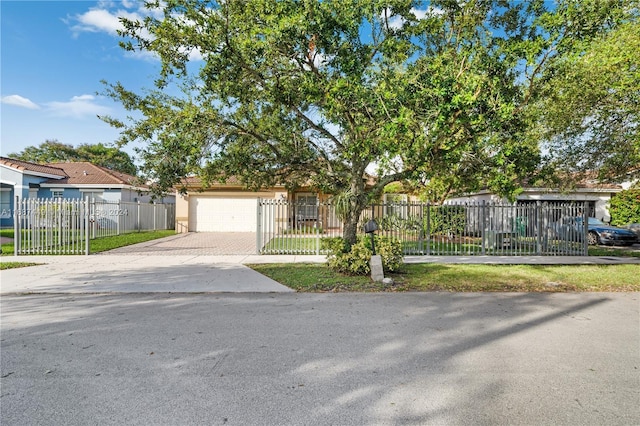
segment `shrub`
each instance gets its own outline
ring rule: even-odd
[[[452,233],[458,235],[463,234],[466,222],[466,209],[464,206],[454,205],[441,205],[439,206],[429,206],[429,214],[430,222],[427,229],[425,229],[425,233],[436,234],[445,234]],[[423,216],[427,216],[426,210]]]
[[[625,191],[622,191],[611,198],[609,211],[611,216],[611,224],[615,226],[620,226],[635,223],[640,223],[640,189],[630,189]]]
[[[347,274],[360,275],[366,275],[370,273],[370,269],[369,262],[372,256],[371,239],[369,236],[359,236],[357,242],[350,246],[343,238],[325,238],[321,240],[322,248],[328,250],[327,258],[329,267],[335,271]],[[395,271],[402,265],[402,246],[400,241],[391,239],[381,236],[375,236],[376,253],[381,256],[382,263],[384,271]]]

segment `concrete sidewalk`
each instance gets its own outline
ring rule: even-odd
[[[202,293],[289,292],[294,291],[250,269],[246,264],[283,263],[324,263],[326,257],[322,255],[200,255],[155,256],[146,254],[98,255],[85,256],[2,256],[0,262],[33,262],[41,265],[24,268],[9,269],[1,271],[0,294],[21,293]],[[535,256],[406,256],[405,263],[482,264],[584,265],[589,264],[640,264],[640,258],[622,257],[557,257]]]

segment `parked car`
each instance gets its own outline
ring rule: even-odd
[[[596,218],[588,217],[588,229],[587,240],[589,245],[603,244],[608,245],[618,245],[629,246],[639,242],[639,237],[631,230],[608,225]],[[553,228],[557,237],[564,240],[577,241],[581,241],[584,234],[583,221],[583,217],[565,217],[555,224]]]
[[[630,231],[634,232],[638,237],[640,241],[640,223],[634,223],[623,226],[622,228],[632,230]]]

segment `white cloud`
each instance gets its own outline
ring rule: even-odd
[[[47,111],[54,116],[75,118],[94,117],[97,115],[105,115],[111,112],[111,108],[97,104],[96,99],[93,95],[84,94],[82,95],[72,97],[68,102],[60,102],[56,101],[46,103]]]
[[[12,105],[24,108],[31,109],[40,109],[40,107],[36,104],[30,100],[19,95],[10,95],[2,97],[1,102],[4,104]]]
[[[146,8],[144,2],[128,0],[124,0],[117,3],[108,0],[104,0],[99,2],[97,6],[84,13],[76,15],[66,20],[67,23],[74,22],[76,23],[70,27],[74,32],[74,36],[78,36],[81,32],[106,33],[112,36],[118,36],[118,31],[125,29],[119,19],[124,18],[133,21],[143,21],[145,17],[151,16],[157,19],[163,19],[163,3],[161,2],[159,8]],[[125,52],[126,57],[144,60],[158,60],[158,56],[154,53],[143,51]],[[189,61],[201,61],[203,58],[201,52],[196,49],[189,51]],[[138,34],[142,39],[152,40],[153,38],[146,29],[142,28]],[[188,25],[191,23],[184,17],[183,22]]]
[[[424,10],[413,8],[410,9],[410,13],[414,15],[417,20],[421,20],[427,17],[436,16],[440,15],[444,12],[441,9],[433,7],[429,7]],[[396,15],[392,15],[390,10],[386,9],[382,14],[382,18],[384,19],[385,15],[388,17],[388,21],[390,29],[398,29],[402,28],[405,23],[405,19],[400,16]]]
[[[111,35],[117,35],[117,31],[124,29],[120,21],[120,18],[126,18],[132,20],[143,20],[142,16],[135,12],[129,12],[125,10],[119,10],[112,12],[106,9],[92,9],[82,14],[74,16],[74,18],[78,23],[72,27],[72,30],[77,33],[84,32],[105,32]]]

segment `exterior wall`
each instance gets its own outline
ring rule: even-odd
[[[555,193],[546,193],[538,191],[524,191],[526,192],[517,198],[525,200],[555,201],[573,201],[577,202],[584,201],[591,201],[595,202],[595,217],[603,221],[608,223],[611,219],[608,208],[612,195],[619,191],[612,190],[611,192],[607,191],[599,191],[579,190],[579,191],[565,194]]]
[[[176,197],[175,201],[176,207],[176,233],[184,233],[188,232],[189,204],[189,194],[182,195],[176,192]]]
[[[577,202],[586,201],[595,203],[595,217],[605,222],[609,222],[611,219],[608,208],[611,197],[619,190],[579,189],[574,192],[568,193],[551,192],[544,189],[525,189],[525,191],[517,197],[517,200],[560,202]],[[491,193],[481,193],[463,197],[454,197],[447,200],[447,203],[482,202],[494,202],[505,201],[501,198]]]
[[[29,198],[29,190],[30,184],[38,184],[48,179],[47,178],[25,174],[20,171],[5,167],[0,167],[0,181],[2,184],[3,193],[10,192],[8,202],[5,194],[2,195],[3,199],[2,203],[2,211],[0,211],[0,226],[5,227],[9,227],[13,226],[13,214],[15,201],[15,197],[25,198]]]

